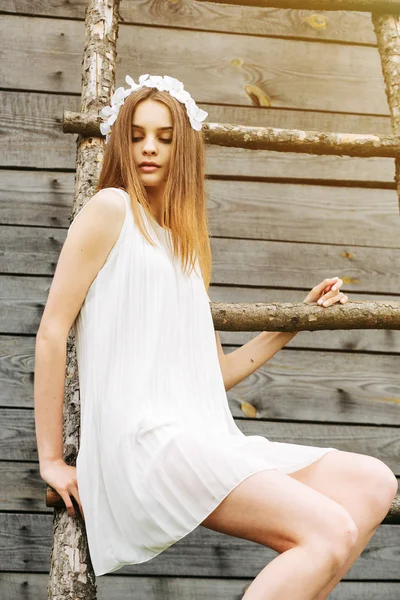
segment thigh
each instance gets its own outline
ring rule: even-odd
[[[355,517],[359,513],[364,519],[383,519],[389,509],[398,488],[397,480],[394,474],[385,463],[374,457],[357,453],[335,450],[326,454],[312,464],[297,471],[290,473],[289,476],[343,505]]]
[[[339,504],[321,493],[275,469],[269,469],[251,475],[234,488],[209,516],[200,525],[219,532],[257,542],[281,552],[310,540],[314,537],[320,539],[323,535],[337,539],[338,532],[354,530],[354,522],[348,512]]]

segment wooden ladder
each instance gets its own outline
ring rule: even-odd
[[[346,10],[370,12],[376,34],[390,111],[393,135],[354,134],[243,126],[234,124],[202,123],[206,143],[249,149],[359,157],[391,157],[395,159],[395,179],[400,200],[400,28],[400,0],[196,0],[226,4],[293,9],[326,10]],[[72,219],[95,191],[95,186],[101,171],[104,143],[99,127],[101,120],[98,114],[104,105],[109,104],[115,86],[116,48],[118,33],[120,0],[89,0],[85,17],[85,44],[83,58],[81,109],[79,113],[64,111],[63,132],[78,134],[75,185]],[[267,322],[269,331],[368,328],[400,329],[400,302],[352,302],[352,315],[345,304],[326,312],[319,307],[302,303],[265,305],[254,312],[252,304],[212,304],[214,324],[217,330],[263,331]],[[47,485],[46,492],[46,506],[54,507],[54,531],[48,592],[49,598],[78,599],[92,600],[96,598],[96,579],[91,565],[84,525],[75,501],[74,506],[78,516],[73,527],[61,497]],[[67,344],[67,374],[65,390],[64,431],[64,461],[75,466],[79,445],[80,411],[78,374],[72,329]],[[400,497],[396,498],[383,523],[400,523]],[[74,570],[71,564],[79,565]]]

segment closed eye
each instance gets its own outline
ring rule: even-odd
[[[165,143],[171,143],[172,141],[172,139],[162,139],[162,138],[159,140]],[[144,138],[140,137],[133,137],[132,140],[133,142],[138,141]]]

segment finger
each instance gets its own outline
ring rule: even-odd
[[[68,492],[64,492],[60,491],[57,490],[60,495],[62,498],[65,504],[65,506],[68,512],[69,516],[74,517],[75,515],[75,510],[73,504],[69,495]]]
[[[339,278],[336,283],[332,286],[332,291],[338,290],[343,284],[343,280]]]
[[[334,291],[340,288],[343,284],[344,283],[342,279],[340,278],[336,278],[336,281],[335,281],[326,288],[328,292],[329,291],[332,290]]]
[[[80,499],[79,492],[77,486],[75,486],[70,488],[70,494],[72,494],[78,505],[80,513],[84,521],[84,516],[82,506]]]
[[[340,302],[343,304],[347,302],[348,300],[348,299],[347,295],[343,294],[344,295],[340,298]]]
[[[346,295],[342,292],[339,292],[337,296],[332,299],[334,301],[331,303],[336,303],[342,300],[345,296]]]
[[[343,281],[340,279],[339,278],[336,282],[331,285],[326,287],[323,291],[321,295],[321,297],[328,293],[330,291],[337,292],[343,284]]]
[[[325,307],[330,306],[340,300],[344,294],[341,291],[340,293],[330,298],[323,302],[322,306]]]
[[[331,298],[337,296],[337,295],[342,292],[336,291],[331,291],[326,294],[322,296],[318,299],[317,304],[321,305],[326,301]]]
[[[322,293],[326,287],[327,289],[328,285],[329,287],[335,284],[339,278],[340,277],[336,277],[332,278],[328,278],[323,281],[319,284],[313,288],[313,292],[318,293]]]

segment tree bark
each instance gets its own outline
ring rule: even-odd
[[[269,127],[256,127],[215,123],[204,123],[205,142],[210,144],[251,149],[261,149],[285,152],[293,152],[323,155],[345,155],[355,157],[369,157],[373,156],[388,157],[400,156],[400,136],[385,136],[369,134],[360,134],[298,130],[294,129],[281,129]]]
[[[380,54],[383,74],[385,82],[387,98],[391,116],[392,129],[397,136],[400,132],[400,103],[400,68],[399,64],[400,60],[400,15],[387,14],[383,15],[376,15],[372,14],[372,20],[377,38],[378,48]],[[395,180],[397,188],[400,210],[400,160],[399,155],[395,159]]]
[[[202,129],[206,143],[214,145],[252,149],[257,149],[325,155],[333,155],[359,157],[400,157],[400,135],[356,134],[333,132],[308,131],[267,127],[258,127],[218,123],[209,123],[205,122]],[[100,127],[101,118],[93,113],[87,115],[65,110],[63,118],[63,133],[80,133],[85,136],[101,136]]]
[[[53,530],[53,541],[50,560],[50,572],[48,584],[48,598],[52,600],[96,600],[96,579],[91,563],[85,527],[77,505],[72,497],[78,518],[70,518],[63,502],[60,507],[54,509]],[[118,35],[119,9],[119,0],[89,0],[85,18],[85,45],[83,59],[81,110],[82,115],[90,111],[96,111],[109,102],[115,84],[116,42]],[[80,399],[74,334],[72,328],[67,343],[67,356],[63,422],[64,459],[67,464],[75,466],[79,445],[80,421]],[[73,210],[73,217],[93,194],[100,172],[104,146],[104,140],[100,137],[90,139],[79,135],[77,139],[76,171]]]
[[[249,304],[241,303],[211,303],[211,308],[215,329],[221,331],[282,331],[286,332],[351,329],[400,329],[400,302],[390,301],[359,301],[355,302],[348,302],[344,305],[336,304],[329,307],[322,307],[314,303],[253,303]]]

